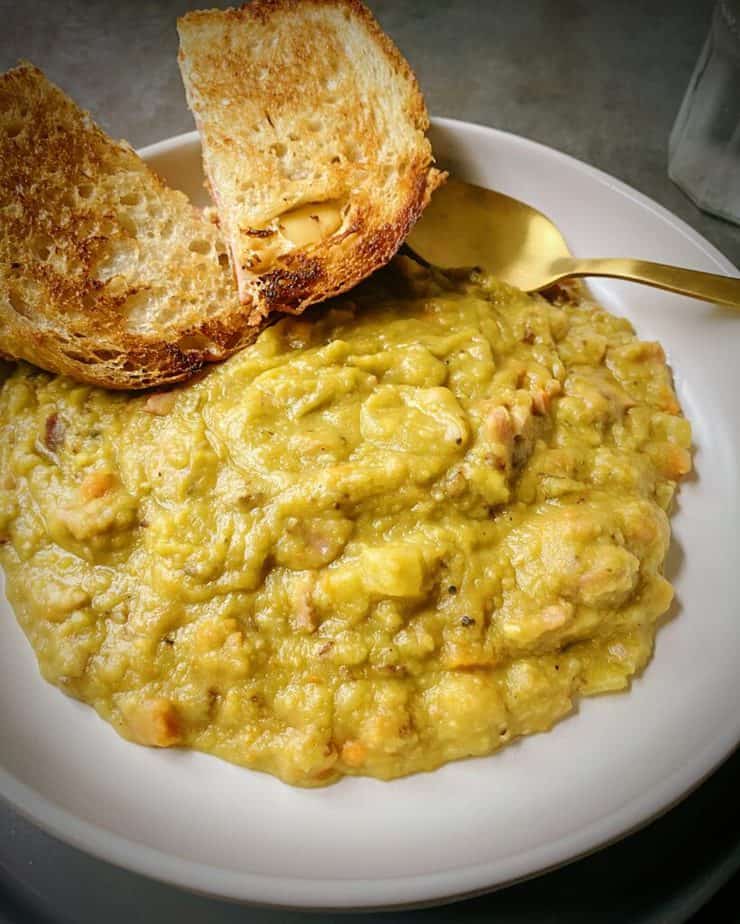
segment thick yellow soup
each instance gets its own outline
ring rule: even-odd
[[[348,297],[266,329],[255,344],[181,389],[149,395],[118,395],[18,365],[0,391],[0,553],[9,597],[47,680],[91,705],[125,737],[146,745],[191,747],[305,786],[326,784],[348,773],[390,778],[495,750],[520,735],[549,729],[583,695],[623,689],[650,658],[658,622],[673,594],[661,571],[669,540],[668,510],[678,479],[690,470],[690,427],[679,411],[661,346],[637,340],[630,324],[562,290],[554,301],[528,296],[485,277],[432,275],[401,258]]]

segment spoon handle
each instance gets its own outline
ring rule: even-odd
[[[551,269],[558,279],[575,276],[602,276],[629,280],[646,284],[691,297],[740,309],[740,278],[730,277],[640,260],[612,258],[608,259],[587,259],[563,258],[553,262]]]

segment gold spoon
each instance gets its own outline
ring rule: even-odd
[[[568,277],[603,276],[635,281],[707,301],[740,309],[740,279],[634,259],[579,259],[572,256],[559,230],[549,218],[525,203],[502,194],[451,178],[447,183],[435,192],[429,205],[407,239],[407,245],[422,260],[442,269],[476,266],[527,292],[540,290]]]

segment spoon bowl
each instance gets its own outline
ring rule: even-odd
[[[446,184],[436,191],[429,205],[407,239],[409,249],[424,261],[441,268],[478,267],[514,286],[528,292],[538,291],[568,277],[601,276],[631,280],[708,301],[740,309],[740,279],[633,259],[578,259],[572,256],[561,232],[549,218],[531,206],[498,192],[450,178]]]

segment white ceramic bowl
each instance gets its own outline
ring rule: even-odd
[[[84,850],[141,873],[213,895],[284,906],[360,908],[432,901],[492,888],[561,864],[633,830],[680,799],[731,752],[740,738],[740,616],[736,599],[740,562],[738,484],[740,365],[740,317],[704,304],[632,284],[599,281],[592,288],[610,310],[630,316],[642,337],[660,339],[674,368],[679,396],[695,432],[697,478],[682,487],[668,572],[679,594],[673,619],[660,631],[655,658],[630,694],[593,698],[549,734],[528,738],[491,757],[453,763],[436,772],[387,783],[353,778],[324,790],[303,791],[200,754],[144,749],[123,741],[88,708],[66,698],[40,679],[31,651],[5,603],[0,603],[0,794],[41,826]],[[462,178],[498,189],[529,202],[553,217],[576,253],[582,256],[635,256],[735,275],[732,265],[688,226],[642,195],[598,171],[541,145],[484,127],[440,119],[434,122],[433,141],[439,160]],[[151,146],[141,153],[165,178],[203,202],[199,139],[192,133]]]

